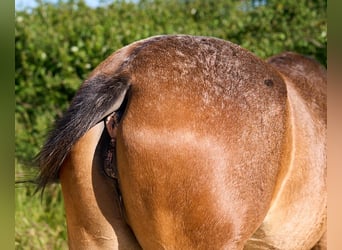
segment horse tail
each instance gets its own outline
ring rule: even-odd
[[[74,144],[92,127],[98,123],[111,113],[119,109],[125,99],[126,94],[129,88],[128,77],[120,75],[113,76],[103,75],[97,75],[86,80],[76,94],[72,101],[70,106],[63,116],[55,122],[54,129],[48,135],[47,139],[39,154],[37,155],[36,160],[39,170],[37,181],[37,191],[41,190],[43,192],[47,184],[58,180],[59,171],[63,162]]]

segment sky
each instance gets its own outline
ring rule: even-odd
[[[32,8],[36,6],[37,5],[35,0],[15,0],[15,6],[16,10],[21,10],[25,8]],[[89,6],[94,7],[98,6],[98,5],[100,1],[98,0],[85,0],[85,1]],[[59,1],[57,0],[44,0],[47,2],[51,2],[54,3]]]

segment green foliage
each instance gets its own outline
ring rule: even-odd
[[[214,0],[172,0],[168,1],[156,0],[142,0],[138,3],[121,1],[111,2],[107,0],[98,8],[90,8],[81,0],[60,1],[56,4],[46,4],[40,0],[38,7],[28,11],[17,11],[15,31],[15,61],[16,65],[15,78],[16,110],[15,115],[16,157],[19,162],[31,160],[43,143],[44,137],[54,121],[67,107],[75,92],[91,70],[114,51],[134,41],[154,35],[179,33],[186,34],[212,36],[232,41],[253,52],[262,59],[284,51],[293,51],[313,56],[326,66],[327,31],[326,0],[269,0],[266,5],[253,6],[252,1]],[[49,205],[40,203],[34,198],[24,199],[33,192],[30,187],[16,188],[16,199],[17,205],[16,218],[20,218],[16,231],[16,247],[27,244],[35,237],[42,238],[42,234],[51,239],[65,238],[65,224],[62,212],[60,191],[48,191],[47,197],[55,201]],[[46,248],[48,242],[35,242],[37,248]],[[53,229],[48,232],[44,231],[46,220]],[[50,248],[62,248],[63,242]],[[56,205],[58,211],[55,215],[51,214]],[[29,228],[37,223],[37,229]],[[26,233],[28,239],[23,238]],[[20,171],[25,171],[19,166]]]
[[[35,189],[35,185],[21,184],[17,184],[15,190],[15,200],[16,204],[15,217],[15,249],[67,249],[67,237],[65,217],[64,206],[62,197],[60,187],[56,185],[47,186],[47,193],[42,200],[39,195],[34,195]],[[17,163],[16,170],[16,176],[26,175],[27,169]]]

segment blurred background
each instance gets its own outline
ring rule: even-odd
[[[242,0],[238,1],[228,0],[138,0],[124,1],[102,0],[17,0],[15,6],[15,93],[16,97],[15,122],[15,173],[17,182],[15,191],[16,207],[15,249],[67,249],[67,237],[62,195],[58,184],[49,186],[42,200],[39,194],[34,195],[35,185],[24,181],[35,179],[36,170],[30,163],[43,143],[47,132],[51,127],[55,119],[62,115],[76,91],[87,76],[99,63],[116,50],[139,39],[161,34],[188,34],[218,37],[238,44],[264,59],[275,54],[285,51],[293,51],[313,57],[326,67],[327,61],[327,2],[322,0]]]

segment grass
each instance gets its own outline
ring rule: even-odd
[[[25,183],[16,184],[15,191],[15,200],[16,204],[15,213],[15,249],[68,249],[67,244],[67,232],[63,200],[60,185],[56,184],[47,187],[42,198],[39,193],[34,194],[35,188],[35,184]],[[16,166],[16,180],[26,178],[30,175],[32,177],[34,173],[17,163]]]

